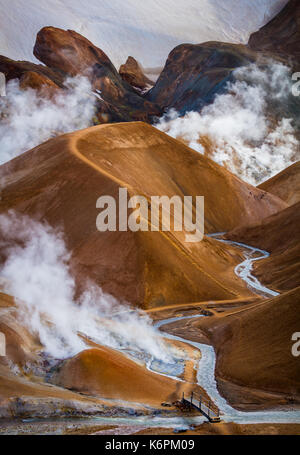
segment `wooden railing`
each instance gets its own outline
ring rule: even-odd
[[[212,422],[219,422],[220,420],[220,414],[219,410],[215,404],[210,400],[208,400],[204,397],[201,395],[194,392],[190,392],[192,393],[188,396],[184,396],[186,395],[183,393],[182,402],[191,406],[195,408],[199,411]]]

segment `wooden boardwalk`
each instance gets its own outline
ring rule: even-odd
[[[183,392],[182,403],[184,404],[194,408],[200,412],[203,415],[212,423],[217,423],[221,421],[220,416],[220,414],[218,408],[210,401],[206,400],[203,396],[196,394],[193,391],[189,397],[185,397],[185,395]]]

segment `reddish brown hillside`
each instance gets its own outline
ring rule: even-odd
[[[209,335],[215,348],[217,356],[216,375],[221,389],[229,401],[240,406],[243,402],[249,406],[257,404],[282,404],[286,397],[288,404],[290,397],[300,402],[300,365],[299,358],[292,356],[292,336],[295,332],[299,332],[300,287],[275,298],[232,311],[228,311],[212,318],[204,318],[196,324]]]
[[[139,194],[149,198],[153,195],[205,196],[205,223],[207,232],[227,231],[245,222],[255,222],[285,207],[285,203],[275,197],[244,183],[225,169],[154,128],[142,123],[105,125],[70,134],[51,140],[1,167],[0,176],[5,186],[0,204],[1,213],[13,209],[49,222],[53,226],[63,226],[68,247],[73,253],[72,265],[79,283],[84,285],[86,279],[90,278],[116,297],[145,307],[191,301],[234,298],[240,295],[250,295],[244,283],[234,273],[234,266],[241,261],[241,252],[207,237],[201,243],[186,243],[184,232],[119,232],[98,232],[96,228],[96,218],[99,212],[96,208],[96,201],[102,195],[112,195],[118,200],[119,187],[127,187],[130,195]]]
[[[295,203],[300,202],[300,160],[298,162],[285,169],[281,172],[265,182],[259,185],[258,189],[259,188],[270,193],[275,195],[279,197],[290,205],[297,204]]]

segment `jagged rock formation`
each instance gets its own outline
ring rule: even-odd
[[[164,110],[174,108],[181,114],[194,110],[199,111],[207,104],[211,103],[216,95],[225,92],[228,81],[233,80],[232,72],[237,68],[262,59],[271,57],[286,62],[286,54],[297,56],[299,43],[297,39],[299,32],[297,2],[291,1],[277,17],[250,38],[249,46],[231,44],[219,42],[209,42],[197,45],[185,44],[178,46],[170,53],[164,69],[154,87],[142,98],[135,88],[144,91],[152,82],[144,75],[135,59],[129,57],[125,65],[120,66],[120,75],[106,54],[81,35],[71,30],[66,31],[55,27],[44,27],[38,34],[34,49],[34,55],[47,66],[45,67],[27,62],[14,62],[1,56],[0,61],[0,70],[7,75],[8,80],[14,77],[20,78],[27,70],[36,72],[41,76],[27,76],[26,81],[30,77],[30,81],[23,84],[23,87],[49,85],[49,79],[61,88],[64,77],[83,74],[89,77],[95,90],[102,99],[98,104],[98,117],[100,122],[110,122],[140,120],[150,122],[154,117],[162,115]],[[292,103],[282,114],[294,114],[298,107]],[[280,23],[281,34],[276,33]],[[285,40],[288,32],[289,39]]]
[[[102,99],[99,103],[98,110],[101,115],[100,120],[109,122],[114,121],[123,121],[138,120],[149,121],[152,116],[161,114],[159,108],[152,103],[139,96],[134,89],[121,78],[116,69],[105,53],[100,49],[95,46],[88,40],[74,31],[70,30],[64,30],[53,27],[45,27],[38,33],[34,49],[34,55],[47,66],[64,77],[71,76],[75,76],[79,74],[84,75],[89,78],[95,91],[99,94]]]
[[[105,123],[140,120],[150,122],[153,116],[159,116],[162,112],[157,105],[144,99],[131,85],[121,78],[116,69],[104,52],[78,33],[69,30],[67,31],[52,27],[46,27],[38,33],[34,49],[34,55],[47,66],[24,61],[15,61],[0,55],[0,72],[4,73],[7,81],[14,79],[19,79],[21,88],[25,89],[29,87],[38,90],[42,96],[51,96],[59,89],[63,89],[65,78],[80,75],[88,77],[98,98],[96,110],[99,123]]]
[[[120,70],[119,68],[119,73],[123,80],[125,81],[133,87],[143,92],[143,91],[147,90],[154,85],[154,82],[149,79],[143,72],[142,68],[139,64],[133,57],[129,56],[125,64],[121,65]]]
[[[30,62],[22,61],[15,61],[3,56],[0,56],[0,70],[5,76],[7,82],[14,79],[18,79],[23,81],[23,88],[30,87],[37,89],[41,89],[44,85],[47,87],[59,88],[63,88],[63,77],[58,73],[43,65],[38,65]]]
[[[66,31],[55,27],[44,27],[37,35],[36,42],[34,48],[34,55],[48,67],[59,72],[64,76],[74,76],[78,74],[88,73],[88,70],[92,70],[97,64],[97,69],[110,75],[114,75],[115,69],[106,54],[100,49],[95,46],[83,36],[71,30]],[[99,75],[94,73],[91,75],[95,77],[94,84],[94,89],[99,88],[97,77]]]
[[[147,99],[159,104],[161,108],[167,109],[174,108],[181,114],[191,111],[199,111],[207,104],[211,103],[216,95],[224,92],[228,81],[233,80],[232,72],[237,68],[256,61],[260,63],[267,62],[269,58],[294,66],[295,70],[300,54],[300,5],[298,0],[291,0],[275,18],[257,32],[251,35],[248,46],[231,44],[219,42],[209,42],[195,45],[189,44],[183,44],[176,47],[169,55],[165,66],[155,86],[147,95]],[[288,110],[293,113],[295,106],[290,106]]]

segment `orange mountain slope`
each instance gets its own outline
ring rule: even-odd
[[[73,252],[72,265],[79,287],[84,286],[87,278],[92,279],[106,291],[119,298],[144,307],[212,299],[231,299],[241,295],[248,296],[250,292],[242,281],[234,275],[234,266],[241,261],[240,251],[206,237],[199,243],[187,243],[183,232],[125,232],[97,232],[96,219],[99,212],[96,208],[96,200],[104,194],[118,198],[120,187],[127,187],[130,195],[143,195],[149,200],[152,195],[205,196],[205,224],[207,232],[227,231],[245,222],[256,222],[286,207],[285,203],[278,198],[243,182],[229,172],[212,161],[150,126],[139,122],[127,124],[103,125],[56,138],[45,143],[4,165],[0,169],[0,176],[3,188],[0,211],[5,212],[10,209],[47,221],[50,225],[64,229],[67,246]]]
[[[215,348],[217,356],[216,375],[220,388],[230,401],[240,405],[243,401],[249,405],[259,402],[266,403],[270,401],[275,404],[282,403],[282,393],[287,399],[291,396],[300,401],[300,367],[299,358],[292,356],[292,335],[299,330],[300,287],[277,297],[233,311],[224,312],[220,316],[209,318],[204,318],[198,323],[198,327],[208,334]],[[250,398],[244,400],[248,390]],[[263,390],[271,395],[262,395]],[[241,389],[232,387],[232,385],[243,388],[241,393]]]
[[[300,202],[300,161],[298,161],[270,179],[264,182],[257,187],[261,189],[275,195],[279,197],[283,200],[290,205],[297,204],[295,203]]]
[[[103,402],[99,398],[84,396],[46,382],[45,378],[46,372],[44,363],[45,359],[40,356],[41,346],[38,340],[24,325],[22,319],[17,317],[14,299],[10,296],[0,292],[0,332],[5,336],[6,356],[0,356],[0,418],[53,417],[64,416],[71,413],[74,415],[91,414],[102,412],[115,404],[108,401]]]
[[[98,395],[110,399],[116,399],[134,402],[140,402],[155,405],[160,405],[162,401],[179,399],[181,395],[179,391],[181,383],[171,379],[149,371],[143,366],[138,364],[119,352],[104,346],[87,350],[82,352],[73,358],[66,361],[55,376],[55,383],[66,388],[89,394]]]
[[[4,334],[6,343],[6,356],[0,357],[0,417],[10,412],[18,414],[27,413],[30,406],[33,414],[39,412],[46,416],[53,412],[53,406],[57,406],[62,414],[69,409],[84,406],[91,410],[93,406],[100,406],[104,404],[99,398],[104,398],[107,406],[119,406],[124,402],[125,407],[136,402],[143,405],[160,407],[161,403],[167,400],[171,402],[181,398],[183,390],[189,394],[194,386],[195,374],[194,364],[199,361],[199,353],[195,356],[194,351],[187,346],[178,346],[182,353],[186,358],[184,369],[182,376],[187,382],[178,381],[151,371],[140,361],[136,362],[126,355],[106,346],[101,346],[86,338],[87,348],[75,356],[62,362],[57,360],[50,365],[49,358],[42,354],[43,350],[37,336],[30,332],[18,314],[14,299],[8,295],[0,292],[0,333]],[[16,400],[19,400],[19,407],[15,410]],[[207,396],[202,389],[202,394]],[[116,404],[115,400],[121,401]]]

